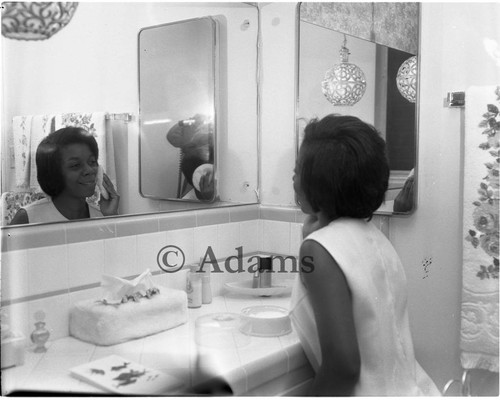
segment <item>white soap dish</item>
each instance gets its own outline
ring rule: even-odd
[[[241,312],[246,322],[241,327],[241,331],[246,334],[251,336],[270,337],[284,335],[290,333],[292,329],[288,310],[282,307],[270,305],[261,305],[243,308]]]
[[[293,280],[289,279],[282,282],[273,283],[271,287],[263,288],[253,288],[253,280],[247,280],[228,283],[224,283],[224,287],[232,293],[247,295],[262,296],[275,296],[280,295],[287,294],[291,293],[293,285]]]

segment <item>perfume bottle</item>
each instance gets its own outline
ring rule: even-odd
[[[30,337],[32,342],[35,344],[34,352],[38,353],[47,352],[47,347],[46,349],[45,344],[50,336],[50,332],[45,328],[45,324],[44,320],[45,318],[45,314],[42,310],[35,312],[34,316],[36,321],[35,324],[36,329],[32,332]]]

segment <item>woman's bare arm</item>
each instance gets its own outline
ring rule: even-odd
[[[323,396],[343,396],[352,395],[360,374],[360,357],[353,315],[351,294],[345,276],[337,263],[325,249],[318,243],[312,240],[305,240],[300,248],[301,271],[301,279],[308,292],[317,325],[322,357],[322,363],[315,377],[310,395]]]

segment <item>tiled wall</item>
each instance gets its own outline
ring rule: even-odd
[[[39,227],[15,227],[2,230],[1,296],[2,308],[9,317],[11,327],[27,336],[34,329],[34,313],[42,309],[46,314],[46,323],[52,339],[68,336],[68,312],[70,305],[79,300],[99,297],[102,273],[123,277],[136,276],[149,268],[153,274],[157,284],[169,288],[185,289],[186,270],[173,273],[164,273],[158,266],[157,255],[164,246],[175,245],[182,249],[185,256],[185,265],[198,262],[210,246],[218,260],[237,254],[236,248],[241,247],[245,257],[261,253],[297,256],[300,245],[303,214],[297,208],[280,208],[251,205],[183,212],[169,213],[127,218],[114,218],[98,221],[43,225]],[[242,274],[212,274],[212,289],[215,296],[221,293],[224,281],[249,278],[247,271]],[[375,221],[381,230],[387,234],[387,217],[375,217]]]

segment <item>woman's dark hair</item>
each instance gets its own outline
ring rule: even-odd
[[[370,218],[383,202],[388,185],[390,171],[386,154],[385,142],[375,128],[356,117],[330,114],[320,120],[316,119],[311,120],[305,128],[305,133],[300,152],[300,169],[301,187],[306,198],[315,212],[322,210],[330,218],[350,217],[355,218]]]
[[[61,149],[72,144],[86,144],[97,159],[99,152],[97,143],[94,137],[83,128],[75,127],[66,127],[51,133],[42,140],[37,148],[36,155],[37,179],[42,190],[48,195],[52,197],[58,196],[64,189],[64,179],[62,173],[62,154]]]

